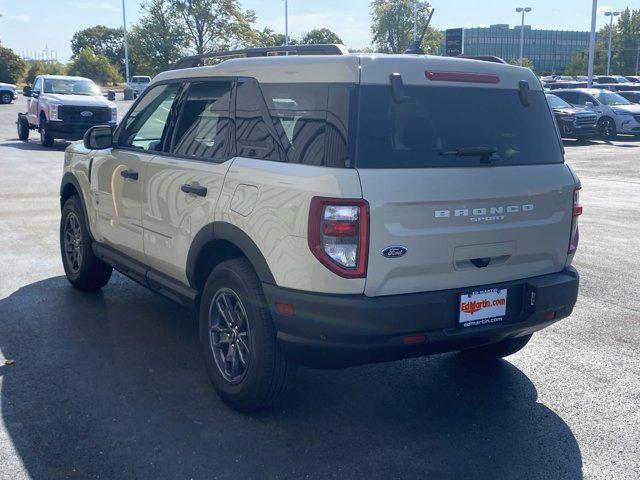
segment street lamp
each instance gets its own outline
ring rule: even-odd
[[[125,66],[125,82],[128,83],[129,81],[129,68],[128,45],[128,39],[126,19],[125,6],[125,0],[122,0],[123,27],[124,39]]]
[[[520,51],[519,62],[521,67],[523,65],[524,45],[524,31],[525,13],[528,13],[532,11],[532,8],[528,7],[518,7],[515,11],[522,14],[521,28]]]
[[[610,17],[609,40],[607,58],[607,75],[610,75],[610,69],[612,49],[612,38],[613,22],[613,18],[620,15],[620,11],[607,11],[603,15]]]
[[[418,9],[426,6],[426,2],[414,2],[413,4],[412,2],[413,20],[413,40],[415,43],[418,39],[417,18],[418,20]]]

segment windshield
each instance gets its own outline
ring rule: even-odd
[[[569,103],[555,95],[549,94],[546,95],[546,96],[550,106],[553,108],[572,108],[572,107]]]
[[[628,105],[631,103],[627,99],[616,93],[608,91],[602,90],[594,94],[594,97],[603,104],[612,106],[615,105]]]
[[[95,83],[90,80],[84,79],[44,79],[44,92],[52,94],[79,95],[103,95]]]
[[[524,106],[517,90],[490,88],[448,87],[405,87],[402,104],[392,101],[390,85],[363,85],[360,89],[356,161],[358,168],[407,168],[479,166],[488,160],[493,165],[512,165],[562,163],[563,157],[554,121],[542,91],[529,91],[529,106]]]

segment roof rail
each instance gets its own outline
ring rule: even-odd
[[[478,56],[466,55],[462,54],[464,55],[458,55],[457,58],[461,58],[468,59],[483,61],[495,63],[499,63],[506,64],[507,62],[503,59],[499,57],[487,55],[488,56]]]
[[[274,55],[294,53],[298,55],[346,55],[349,53],[346,47],[340,44],[319,44],[315,45],[293,45],[283,46],[263,47],[224,51],[220,51],[185,57],[179,60],[172,66],[172,70],[202,66],[205,60],[212,58],[237,57],[239,56],[250,57],[262,57]]]

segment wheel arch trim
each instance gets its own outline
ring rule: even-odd
[[[246,233],[236,226],[227,222],[220,221],[210,223],[201,228],[192,241],[187,258],[186,270],[186,274],[189,284],[192,288],[196,288],[197,281],[196,277],[197,265],[200,255],[208,245],[215,241],[222,240],[226,241],[234,245],[242,252],[252,265],[262,283],[277,284],[264,256],[257,245]]]

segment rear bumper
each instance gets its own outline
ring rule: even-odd
[[[69,140],[81,140],[88,129],[96,125],[109,125],[115,128],[115,122],[80,123],[61,121],[47,121],[47,129],[50,131],[54,138]]]
[[[264,284],[264,291],[276,327],[279,344],[287,356],[296,362],[315,367],[331,368],[460,350],[529,334],[544,328],[571,314],[578,296],[579,276],[574,267],[567,267],[563,272],[509,282],[450,290],[370,298],[363,295],[326,295],[295,291]],[[484,326],[462,328],[457,325],[460,294],[490,288],[508,288],[507,314],[502,322]],[[294,315],[282,315],[276,307],[276,302],[293,305],[295,309]],[[406,345],[405,336],[424,335],[426,340],[420,344]]]

